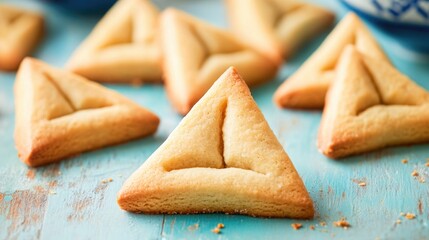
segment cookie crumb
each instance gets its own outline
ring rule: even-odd
[[[211,231],[216,234],[220,234],[221,232],[221,230],[220,229],[216,227],[217,228],[212,229]]]
[[[400,213],[401,216],[405,216],[405,213],[403,212]]]
[[[199,228],[199,224],[197,222],[196,224],[190,225],[188,228],[189,231],[193,231],[198,229]]]
[[[366,182],[359,182],[358,185],[362,187],[365,187],[366,186]]]
[[[108,179],[104,179],[101,181],[104,185],[105,184],[109,182],[112,182],[114,180],[111,178],[106,178]]]
[[[49,194],[54,195],[56,194],[56,191],[52,190],[49,190]]]
[[[408,160],[407,159],[403,159],[400,161],[404,164],[407,164],[408,162]]]
[[[318,224],[320,224],[320,226],[326,226],[326,222],[322,221]]]
[[[401,224],[401,220],[399,218],[397,221],[396,219],[396,224]]]
[[[429,158],[428,158],[426,163],[425,164],[426,167],[429,167]]]
[[[345,218],[341,218],[340,220],[333,223],[335,227],[341,227],[345,229],[349,228],[350,227],[352,226],[347,222]]]
[[[315,226],[314,225],[310,225],[309,228],[311,230],[315,230]]]
[[[300,230],[298,229],[302,228],[302,224],[298,223],[292,223],[291,226],[294,230]]]
[[[224,228],[224,224],[222,223],[218,223],[217,226],[217,228],[221,229]]]
[[[415,219],[416,215],[412,213],[407,213],[406,215],[405,213],[405,218],[409,220]]]
[[[416,177],[420,175],[419,174],[416,170],[413,170],[412,174],[411,172],[411,176],[412,176]]]

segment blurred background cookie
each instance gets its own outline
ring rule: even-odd
[[[43,16],[41,14],[19,8],[6,5],[0,5],[0,70],[12,71],[17,69],[22,59],[32,51],[43,36],[44,20]]]

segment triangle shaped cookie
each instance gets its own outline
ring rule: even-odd
[[[152,82],[160,82],[162,73],[161,68],[161,51],[158,42],[159,12],[148,0],[121,0],[116,3],[101,20],[83,43],[78,48],[73,54],[67,65],[68,69],[92,80],[103,82],[133,82],[137,81]]]
[[[359,52],[366,55],[388,63],[389,60],[373,36],[361,20],[354,13],[349,13],[336,27],[321,45],[303,65],[279,87],[274,96],[274,100],[279,107],[296,108],[323,108],[326,93],[335,75],[334,70],[338,60],[345,47],[349,44],[354,45]]]
[[[420,87],[407,77],[403,75],[394,68],[390,64],[362,54],[354,46],[349,46],[344,50],[338,66],[335,80],[328,94],[318,137],[318,146],[321,152],[330,157],[337,158],[390,146],[425,142],[429,141],[429,92]]]
[[[44,63],[27,57],[22,63],[18,72],[15,84],[15,93],[16,115],[15,141],[20,159],[30,166],[37,166],[54,162],[74,154],[103,147],[109,145],[116,144],[148,135],[155,132],[159,123],[158,117],[152,113],[127,99],[119,94],[77,75],[53,68]]]
[[[118,195],[118,203],[121,208],[128,211],[150,213],[202,213],[221,212],[273,217],[312,218],[314,213],[312,201],[292,163],[273,133],[253,99],[247,86],[234,68],[229,68],[194,107],[167,139],[125,183]]]
[[[299,1],[291,0],[286,1],[282,0],[226,0],[227,9],[232,29],[238,36],[249,44],[267,55],[276,62],[281,62],[283,58],[289,59],[296,50],[297,50],[310,40],[325,31],[334,21],[335,15],[330,11],[315,5]]]
[[[221,74],[230,66],[235,66],[242,74],[248,85],[256,85],[271,80],[275,75],[280,66],[273,63],[257,51],[245,45],[238,39],[228,32],[201,21],[183,12],[172,9],[166,9],[161,16],[162,45],[164,53],[164,60],[165,82],[168,95],[175,108],[182,114],[186,114],[192,107],[206,92]]]
[[[4,5],[0,5],[0,70],[12,71],[17,69],[20,63],[35,47],[42,37],[44,26],[44,22],[43,18],[40,14]]]

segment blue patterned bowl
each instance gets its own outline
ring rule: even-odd
[[[404,47],[420,52],[429,53],[429,0],[340,0],[345,6],[354,11],[363,18],[369,21],[394,38]]]
[[[41,0],[43,1],[51,4],[51,5],[67,12],[73,11],[74,12],[83,13],[104,12],[108,10],[116,1],[117,0]]]

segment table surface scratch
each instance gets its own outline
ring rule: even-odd
[[[181,119],[173,110],[166,98],[162,85],[145,85],[138,87],[123,85],[106,85],[154,111],[161,117],[161,124],[157,134],[151,137],[96,151],[80,154],[60,163],[38,168],[29,168],[19,161],[13,142],[14,119],[13,92],[15,73],[0,73],[0,177],[0,239],[192,239],[310,239],[429,239],[429,167],[424,166],[429,155],[428,144],[390,148],[338,161],[330,160],[319,153],[316,147],[316,139],[321,115],[320,111],[297,111],[281,110],[275,107],[271,100],[274,91],[284,79],[297,69],[322,41],[320,36],[283,67],[275,81],[253,89],[252,93],[270,125],[287,151],[301,176],[315,204],[317,213],[314,220],[272,219],[220,214],[178,215],[154,215],[132,214],[120,210],[116,203],[116,194],[127,177],[142,164],[167,137]],[[45,12],[47,17],[47,36],[34,56],[61,68],[75,48],[90,31],[100,16],[96,15],[75,15],[57,11],[36,1],[24,0],[20,1],[8,0],[11,4],[18,4]],[[429,89],[429,60],[403,49],[390,38],[375,29],[371,28],[397,67],[427,89]],[[156,0],[161,8],[171,4],[219,26],[226,26],[226,16],[221,2],[212,0],[198,1],[178,1]],[[336,11],[339,18],[347,12],[335,1],[328,1],[323,4]],[[333,222],[346,217],[351,225],[347,230],[333,226]],[[220,222],[226,226],[219,235],[210,231]],[[410,175],[413,170],[419,171],[420,177],[427,180],[423,183]],[[407,220],[400,212],[416,214],[416,219]],[[303,223],[301,230],[293,230],[291,223]],[[402,164],[401,159],[409,159],[407,164]],[[359,186],[359,182],[365,182],[367,186]],[[113,181],[102,181],[111,177]],[[314,225],[315,229],[311,230],[309,225]]]

